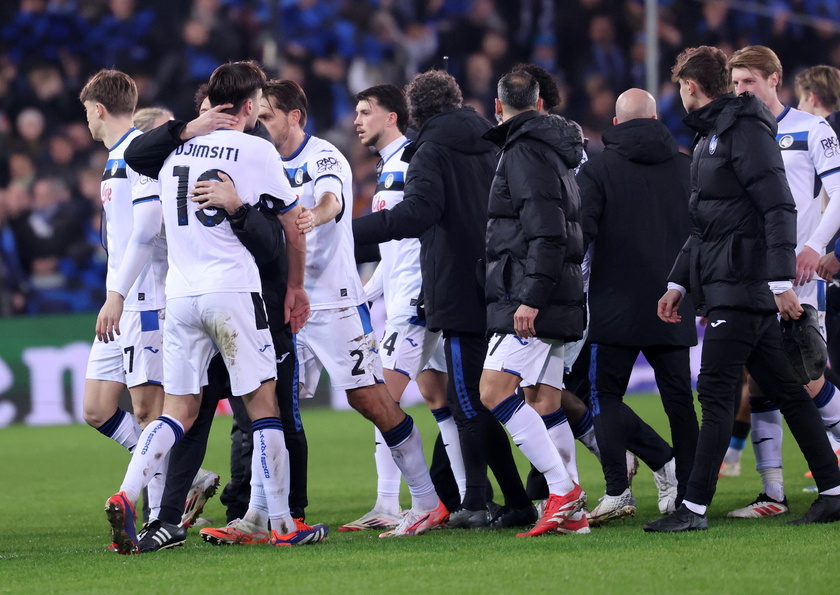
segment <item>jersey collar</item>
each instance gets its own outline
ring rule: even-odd
[[[383,162],[386,163],[397,153],[410,142],[404,135],[391,142],[379,152]]]
[[[304,140],[296,150],[287,158],[283,158],[281,157],[283,161],[290,161],[296,158],[303,150],[312,136],[310,134],[306,134]]]
[[[790,106],[785,106],[785,107],[783,111],[776,119],[777,123],[781,121],[789,112],[791,108]]]
[[[136,130],[136,128],[132,126],[111,148],[110,146],[109,151],[112,151],[122,143],[132,132]]]

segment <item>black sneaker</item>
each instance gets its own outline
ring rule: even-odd
[[[706,516],[694,513],[683,504],[675,511],[662,519],[646,523],[643,528],[645,532],[660,532],[671,533],[700,530],[708,530],[708,524]]]
[[[819,495],[804,516],[799,519],[789,522],[788,525],[798,525],[824,523],[834,522],[840,520],[840,495],[829,496],[827,495]]]
[[[148,553],[163,549],[168,549],[182,546],[186,540],[187,534],[187,529],[180,525],[176,525],[164,522],[160,520],[154,520],[147,525],[144,530],[138,537],[138,549],[140,553]]]
[[[531,503],[524,507],[512,507],[504,504],[496,513],[490,521],[489,528],[495,530],[519,527],[524,527],[536,523],[538,519],[537,511]]]
[[[490,519],[489,513],[487,509],[474,511],[463,508],[461,508],[450,514],[449,519],[445,526],[448,528],[463,528],[470,529],[485,528],[488,526]]]

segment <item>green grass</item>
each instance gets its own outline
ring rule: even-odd
[[[214,547],[201,541],[192,531],[184,548],[129,558],[106,552],[108,529],[103,510],[104,500],[117,489],[128,460],[126,453],[84,425],[44,428],[11,427],[0,431],[0,482],[0,592],[237,593],[271,589],[286,593],[525,593],[529,592],[598,593],[836,593],[838,526],[785,527],[785,521],[803,514],[814,497],[801,492],[811,481],[802,476],[806,465],[789,435],[785,441],[786,485],[793,515],[779,519],[737,521],[725,519],[726,511],[749,502],[761,489],[750,448],[745,452],[743,477],[722,479],[710,514],[710,531],[677,535],[644,534],[641,525],[658,516],[651,471],[641,468],[633,487],[639,505],[636,517],[593,531],[589,536],[555,536],[518,540],[513,532],[436,531],[414,539],[380,540],[375,533],[338,533],[334,528],[370,509],[375,496],[371,426],[353,411],[305,410],[304,418],[310,443],[310,522],[325,522],[334,530],[325,544],[302,548]],[[228,418],[218,418],[204,466],[227,478]],[[582,483],[593,503],[603,491],[603,479],[595,458],[579,446],[578,459]],[[661,432],[666,425],[657,398],[646,396],[629,398],[630,405]],[[433,437],[434,421],[427,411],[415,407],[411,412],[427,439]],[[221,524],[226,516],[216,497],[207,506],[204,514]]]

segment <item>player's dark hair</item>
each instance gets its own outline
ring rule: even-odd
[[[266,76],[256,61],[248,60],[249,61],[230,62],[219,66],[212,74],[208,82],[207,93],[211,106],[216,106],[229,103],[234,107],[222,111],[232,114],[237,114],[248,99],[253,98],[256,93],[264,88],[266,84]]]
[[[438,70],[431,70],[415,76],[406,87],[406,94],[409,106],[409,112],[412,119],[419,129],[427,120],[438,114],[454,110],[462,106],[462,93],[454,77],[446,72]]]
[[[547,113],[562,103],[562,101],[558,85],[551,73],[536,64],[526,63],[521,63],[514,66],[510,72],[521,71],[525,71],[537,80],[539,87],[539,97],[543,99],[544,109]]]
[[[539,85],[535,78],[525,71],[516,71],[504,75],[499,81],[497,87],[497,95],[501,103],[505,106],[517,111],[522,111],[530,109],[535,109],[539,96]]]
[[[135,111],[138,97],[137,87],[133,79],[121,71],[104,69],[90,77],[80,93],[79,98],[82,103],[89,101],[102,104],[109,113],[114,116],[131,115]]]
[[[207,83],[202,83],[197,89],[194,95],[194,101],[196,112],[200,112],[201,106],[204,101],[208,95],[208,87]]]
[[[715,99],[729,92],[731,85],[731,75],[726,56],[720,49],[708,45],[685,49],[677,58],[675,64],[671,70],[673,82],[691,79],[699,85],[701,91],[710,99]]]
[[[375,100],[378,105],[387,111],[397,114],[397,127],[401,133],[405,133],[408,126],[408,108],[405,94],[402,90],[395,86],[390,84],[383,84],[371,87],[360,92],[356,96],[356,101],[368,101]]]
[[[271,80],[267,84],[264,90],[264,94],[268,99],[271,107],[282,111],[287,114],[294,110],[300,110],[300,125],[302,129],[305,125],[307,120],[307,113],[308,103],[306,95],[303,89],[295,82],[291,80]]]

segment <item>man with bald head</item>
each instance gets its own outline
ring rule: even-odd
[[[690,157],[679,153],[672,135],[657,119],[655,98],[642,89],[631,89],[618,96],[613,126],[602,134],[605,150],[583,165],[577,177],[580,188],[585,242],[593,247],[589,290],[591,358],[592,406],[606,484],[606,495],[590,514],[591,524],[600,524],[635,513],[636,502],[630,492],[625,459],[628,429],[622,414],[622,401],[634,363],[640,351],[651,365],[670,424],[673,449],[663,440],[652,442],[640,457],[654,472],[654,478],[660,490],[659,509],[662,514],[672,512],[681,501],[693,463],[698,431],[690,382],[689,347],[696,344],[697,337],[690,305],[682,304],[680,324],[667,325],[658,318],[654,304],[690,229],[688,211]]]

